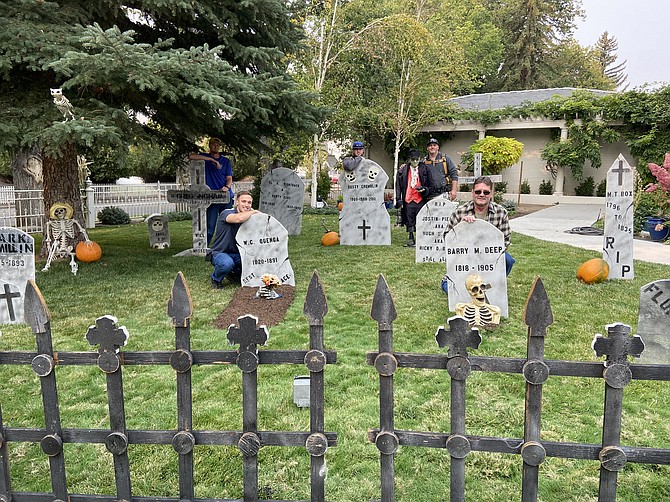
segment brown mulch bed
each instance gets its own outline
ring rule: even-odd
[[[277,292],[283,296],[277,299],[269,300],[255,297],[258,287],[241,287],[236,290],[230,302],[217,318],[214,322],[214,326],[221,329],[227,330],[231,324],[237,324],[237,318],[246,315],[253,315],[259,319],[259,324],[264,325],[268,327],[276,325],[282,321],[289,307],[293,302],[295,298],[295,287],[288,285],[281,285],[277,288]]]

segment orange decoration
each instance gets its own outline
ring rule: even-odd
[[[600,258],[594,258],[583,263],[577,270],[577,278],[581,281],[587,284],[591,284],[603,282],[608,279],[609,267],[606,261]]]
[[[97,261],[101,258],[102,252],[101,248],[96,242],[90,241],[81,241],[76,247],[75,251],[77,259],[85,263],[89,263]]]

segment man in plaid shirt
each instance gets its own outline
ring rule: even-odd
[[[504,237],[505,249],[509,246],[511,232],[507,210],[502,206],[493,202],[494,185],[491,179],[486,176],[480,176],[474,182],[472,192],[472,200],[458,207],[452,214],[448,222],[445,226],[445,234],[461,221],[471,223],[478,219],[484,220],[495,226],[503,233]],[[506,273],[508,276],[516,260],[506,251],[505,251],[506,267]],[[447,293],[447,281],[446,275],[442,280],[441,286],[444,292]]]

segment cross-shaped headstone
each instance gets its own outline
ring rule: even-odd
[[[265,345],[269,337],[267,329],[265,325],[257,327],[258,319],[250,315],[238,318],[239,329],[233,325],[229,327],[227,337],[231,345],[240,344],[240,353],[245,352],[257,353],[257,345]]]
[[[102,316],[96,320],[96,325],[91,327],[87,330],[86,339],[91,346],[100,345],[99,352],[117,353],[120,347],[126,345],[129,336],[125,326],[117,327],[117,319],[112,316]]]
[[[8,314],[11,321],[15,321],[16,317],[14,309],[13,298],[20,298],[21,296],[20,292],[11,292],[10,284],[4,283],[4,293],[0,293],[0,300],[4,299],[7,303]]]
[[[615,323],[606,326],[608,334],[607,338],[597,333],[593,340],[592,347],[597,357],[606,356],[605,366],[610,366],[614,364],[623,364],[628,365],[628,356],[640,356],[644,348],[644,344],[640,336],[636,334],[630,337],[631,327],[624,324],[620,323]]]
[[[364,218],[363,221],[362,225],[359,225],[357,228],[362,230],[363,238],[363,240],[366,240],[366,231],[372,228],[371,226],[366,225],[366,221]]]
[[[618,184],[620,187],[623,183],[623,173],[630,170],[628,169],[630,168],[624,168],[623,166],[623,162],[624,161],[620,160],[619,161],[618,167],[612,170],[613,173],[617,173],[618,175]]]
[[[454,357],[458,356],[467,357],[467,347],[477,349],[482,340],[478,328],[471,328],[467,320],[459,316],[455,316],[448,319],[449,326],[448,330],[441,326],[439,327],[435,337],[439,347],[448,347],[448,357]]]

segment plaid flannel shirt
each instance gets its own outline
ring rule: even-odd
[[[509,247],[511,232],[507,210],[502,206],[491,201],[489,204],[487,219],[489,223],[495,226],[503,233],[504,237],[505,248]],[[452,214],[449,220],[445,226],[445,234],[449,231],[462,220],[464,216],[469,215],[475,216],[474,202],[471,201],[459,206]]]

